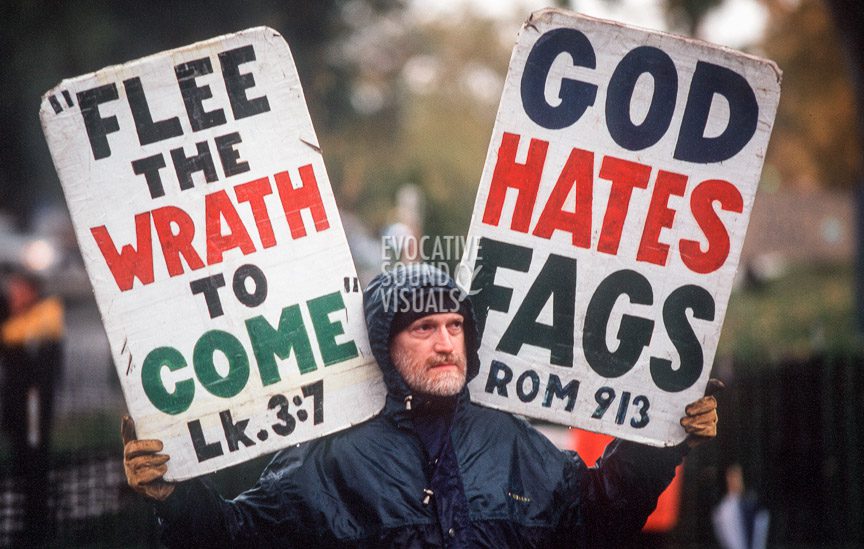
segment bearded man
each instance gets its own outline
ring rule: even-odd
[[[461,300],[452,278],[427,265],[413,265],[378,275],[364,292],[365,313],[372,351],[382,371],[388,391],[385,407],[376,417],[346,430],[279,451],[253,488],[228,501],[197,479],[173,485],[163,480],[167,459],[158,440],[134,440],[134,425],[124,419],[124,459],[129,485],[154,500],[163,528],[163,540],[168,546],[341,547],[509,547],[616,546],[637,534],[689,447],[715,436],[717,418],[715,397],[706,396],[687,407],[682,423],[689,436],[687,443],[671,448],[655,448],[625,441],[613,441],[595,467],[589,469],[576,453],[559,450],[523,419],[471,403],[466,382],[479,373],[478,340],[470,300]]]

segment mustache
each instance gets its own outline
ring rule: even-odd
[[[439,354],[427,360],[427,367],[433,367],[445,364],[454,364],[460,367],[465,367],[466,363],[465,356],[459,353],[448,353],[444,354]]]

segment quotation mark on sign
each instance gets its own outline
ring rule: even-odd
[[[59,114],[64,108],[61,104],[56,95],[51,95],[49,98],[49,102],[54,110],[55,114]],[[74,105],[71,95],[67,90],[63,90],[62,95],[68,107],[73,107]]]
[[[347,293],[354,293],[359,292],[359,281],[357,277],[344,277],[343,281],[346,294]]]

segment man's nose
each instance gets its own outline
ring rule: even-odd
[[[437,329],[435,334],[434,349],[436,352],[443,353],[451,353],[454,349],[453,337],[447,329],[446,326],[442,326]]]

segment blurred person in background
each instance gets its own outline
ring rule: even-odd
[[[24,542],[38,542],[47,534],[49,446],[53,409],[54,387],[61,373],[64,326],[64,310],[59,298],[45,296],[42,278],[34,273],[17,269],[7,276],[4,287],[6,313],[0,326],[0,364],[3,370],[2,403],[2,425],[11,447],[13,475],[20,484],[17,491],[26,493],[24,515]]]
[[[727,467],[726,474],[727,493],[712,512],[712,518],[715,534],[721,547],[725,549],[764,549],[767,545],[769,521],[769,512],[761,506],[755,493],[751,491],[746,491],[741,467],[737,463]]]

